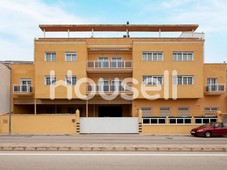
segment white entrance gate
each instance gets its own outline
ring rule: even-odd
[[[100,117],[91,117],[89,118],[80,118],[80,133],[138,133],[139,131],[138,122],[138,118],[136,117],[110,117],[106,118]]]

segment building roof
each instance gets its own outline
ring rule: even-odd
[[[76,32],[95,31],[99,31],[118,32],[123,32],[129,30],[127,31],[134,32],[160,32],[158,31],[165,32],[178,32],[195,31],[198,27],[200,25],[194,24],[190,24],[170,25],[143,25],[135,24],[137,25],[131,24],[87,24],[83,25],[39,25],[39,26],[42,31],[49,32],[65,32],[69,31],[72,32]]]
[[[32,64],[35,62],[31,61],[25,61],[11,60],[7,60],[3,61],[0,61],[1,64],[8,66],[12,64]]]

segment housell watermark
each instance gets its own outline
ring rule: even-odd
[[[99,94],[103,99],[108,100],[112,100],[119,96],[126,100],[132,100],[141,97],[150,100],[154,100],[158,99],[162,97],[166,100],[170,98],[175,100],[177,97],[177,83],[175,82],[177,77],[177,71],[175,70],[171,71],[165,70],[162,76],[143,76],[143,80],[138,80],[134,78],[127,78],[121,79],[117,77],[113,79],[109,80],[103,78],[99,78],[97,83],[90,78],[81,78],[76,80],[76,83],[71,80],[62,80],[54,81],[50,83],[50,99],[53,100],[56,98],[56,93],[59,86],[63,86],[66,90],[66,95],[68,100],[71,100],[73,97],[73,92],[77,98],[84,100],[88,100],[92,99],[95,95]],[[71,70],[68,70],[66,76],[70,78],[73,77]],[[50,76],[55,77],[55,70],[50,70]]]

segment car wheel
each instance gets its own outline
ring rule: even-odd
[[[205,132],[205,137],[209,138],[210,136],[211,138],[211,132],[207,131],[209,132]]]

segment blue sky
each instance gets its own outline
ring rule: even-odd
[[[38,26],[40,24],[89,24],[93,23],[100,24],[124,24],[128,21],[132,24],[199,24],[200,26],[197,32],[205,32],[205,62],[210,63],[210,62],[221,63],[227,60],[226,48],[227,46],[227,0],[142,0],[1,0],[0,5],[0,19],[1,23],[0,28],[0,60],[33,60],[33,55],[34,51],[33,44],[33,39],[36,37],[42,37],[43,35]]]

